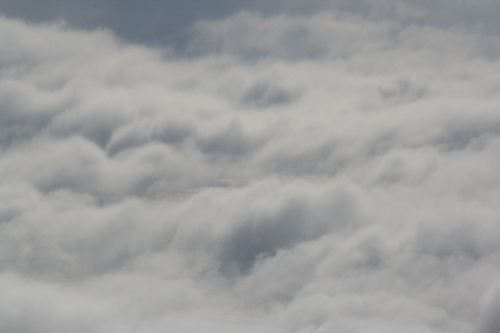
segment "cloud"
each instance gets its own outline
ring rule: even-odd
[[[115,313],[112,309],[112,304],[101,303],[85,295],[76,293],[66,288],[46,284],[36,281],[27,280],[11,274],[3,274],[0,279],[0,287],[4,296],[2,300],[2,321],[1,328],[6,332],[23,332],[48,331],[66,329],[78,332],[84,332],[90,330],[98,332],[108,331],[115,332],[122,330],[128,331],[127,327],[116,323]]]
[[[122,37],[132,25],[121,26],[129,14],[117,15],[106,28],[80,30],[67,23],[33,23],[0,17],[0,224],[0,328],[7,332],[57,331],[160,332],[171,329],[181,332],[329,332],[333,331],[494,332],[496,328],[499,241],[498,219],[500,130],[498,73],[500,42],[492,21],[475,27],[475,19],[445,18],[443,12],[459,13],[469,8],[475,16],[497,8],[491,2],[414,4],[404,1],[381,1],[379,7],[365,1],[316,1],[308,11],[299,0],[288,2],[236,2],[215,13],[187,12],[176,33],[183,45],[151,46],[151,40],[133,44]],[[169,3],[163,10],[191,5]],[[127,4],[122,12],[130,14],[135,5]],[[142,8],[148,13],[158,4]]]
[[[252,59],[270,56],[293,60],[330,57],[347,57],[352,53],[376,47],[381,47],[384,40],[375,36],[387,35],[390,30],[390,24],[378,24],[367,21],[358,21],[354,19],[337,18],[333,13],[320,13],[315,15],[314,19],[303,17],[296,18],[286,15],[282,15],[266,18],[254,13],[241,12],[215,23],[209,21],[197,23],[194,28],[194,36],[187,48],[188,53],[201,54],[208,52],[227,52],[240,54],[247,59]]]
[[[498,331],[500,323],[498,321],[499,304],[498,303],[498,291],[492,290],[489,294],[486,300],[486,304],[484,305],[483,314],[480,331],[481,333],[494,332]]]

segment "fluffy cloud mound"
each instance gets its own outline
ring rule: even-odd
[[[238,12],[220,20],[195,22],[183,51],[126,43],[108,30],[77,30],[65,24],[32,24],[2,17],[0,21],[0,295],[0,331],[5,332],[338,332],[498,332],[499,300],[495,287],[500,279],[500,38],[489,30],[435,22],[428,8],[412,7],[402,1],[378,11],[366,4],[354,9],[342,1],[311,14]]]

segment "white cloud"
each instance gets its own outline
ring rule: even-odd
[[[492,288],[500,278],[499,260],[500,130],[498,73],[500,42],[497,36],[466,26],[434,24],[429,8],[411,6],[394,1],[396,14],[375,13],[367,4],[355,10],[339,1],[330,9],[306,15],[281,13],[277,15],[241,12],[217,21],[200,21],[194,25],[186,54],[125,43],[106,30],[82,31],[60,24],[36,25],[0,17],[0,111],[0,294],[0,328],[7,332],[57,331],[156,332],[329,332],[334,331],[495,332],[498,297]]]

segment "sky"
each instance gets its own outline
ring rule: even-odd
[[[71,332],[175,332],[312,333],[341,332],[496,333],[500,331],[500,24],[500,2],[493,0],[428,1],[390,0],[156,1],[0,0],[0,296],[0,331],[8,333]]]

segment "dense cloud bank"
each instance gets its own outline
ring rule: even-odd
[[[0,17],[0,302],[0,332],[23,332],[466,332],[495,333],[500,329],[500,75],[500,40],[491,22],[483,29],[465,24],[436,24],[429,8],[412,7],[405,2],[392,2],[393,14],[383,17],[361,1],[356,9],[337,1],[335,7],[322,3],[316,12],[300,15],[298,2],[294,13],[241,11],[217,20],[199,20],[190,27],[182,54],[173,49],[130,44],[115,37],[109,29],[77,30],[64,23],[36,24]],[[486,2],[477,5],[475,13],[498,7]]]

